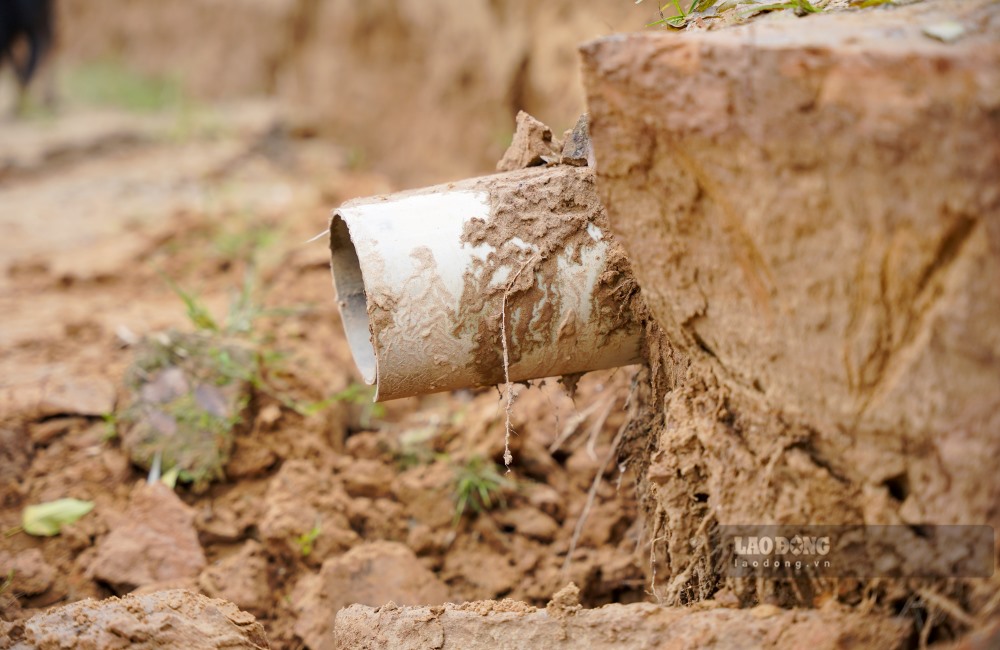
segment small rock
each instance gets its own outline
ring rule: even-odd
[[[573,129],[566,132],[561,157],[561,163],[574,166],[594,166],[594,154],[589,132],[589,116],[583,113]],[[571,396],[575,391],[570,389]]]
[[[345,445],[345,450],[347,454],[356,458],[363,459],[377,460],[387,455],[388,451],[388,446],[379,433],[366,431],[357,433],[347,438]]]
[[[8,485],[15,490],[21,483],[24,472],[30,464],[32,455],[32,447],[30,439],[19,430],[0,428],[0,489]]]
[[[31,424],[29,428],[31,443],[44,446],[48,444],[58,437],[64,434],[77,424],[84,421],[82,418],[70,417],[58,417]]]
[[[559,530],[559,525],[553,518],[534,508],[528,507],[521,507],[508,510],[497,511],[493,518],[502,525],[513,527],[517,533],[544,542],[552,542]]]
[[[199,587],[206,595],[231,601],[239,607],[260,617],[268,612],[272,596],[268,580],[268,570],[267,559],[262,545],[252,540],[245,543],[237,553],[214,563],[202,572],[198,580]]]
[[[88,599],[39,613],[24,621],[0,629],[0,633],[6,632],[17,650],[37,650],[52,648],[128,648],[134,650],[151,650],[165,648],[184,648],[190,650],[259,650],[269,648],[264,628],[253,616],[240,610],[231,603],[180,590],[172,590],[143,595],[129,595],[120,599],[114,597],[99,601]]]
[[[524,574],[519,570],[510,556],[503,552],[498,552],[483,544],[479,544],[467,549],[457,550],[452,549],[446,554],[442,571],[442,578],[450,584],[461,583],[463,594],[466,598],[481,599],[491,598],[510,591],[525,578]]]
[[[47,417],[59,415],[101,416],[114,410],[116,395],[115,387],[108,381],[100,377],[68,377],[54,382],[43,390],[37,409],[37,417]]]
[[[312,650],[331,650],[337,646],[333,633],[334,620],[338,610],[354,603],[381,606],[391,601],[400,605],[443,604],[448,598],[448,588],[432,573],[424,567],[410,549],[399,543],[379,541],[358,546],[342,556],[325,561],[318,576],[308,576],[297,585],[293,594],[294,607],[300,613],[294,631]]]
[[[277,460],[277,456],[273,450],[255,440],[250,440],[240,437],[235,442],[232,457],[226,467],[226,474],[229,479],[236,480],[251,478],[262,475],[274,465]]]
[[[574,582],[570,582],[556,593],[546,606],[546,610],[550,617],[557,619],[564,619],[575,614],[582,609],[579,597],[580,591]]]
[[[244,535],[244,526],[235,513],[229,508],[216,509],[209,506],[199,510],[196,520],[196,526],[202,539],[207,543],[218,542],[228,543],[237,541]]]
[[[361,540],[351,526],[348,515],[350,499],[331,474],[304,460],[290,460],[285,462],[275,476],[270,480],[264,500],[263,513],[258,522],[261,537],[272,554],[288,558],[301,557],[318,566],[327,557],[341,553]],[[318,527],[318,533],[312,541],[308,554],[298,541]]]
[[[540,165],[557,160],[559,155],[559,150],[554,142],[551,129],[524,111],[519,111],[516,120],[516,130],[511,144],[497,165],[497,171],[512,171]]]
[[[749,611],[754,618],[763,619],[781,615],[784,611],[777,606],[772,604],[765,603],[755,606]]]
[[[392,482],[396,474],[386,465],[376,460],[358,459],[346,467],[342,475],[344,486],[348,494],[353,497],[385,498],[391,494]]]
[[[547,484],[541,483],[532,483],[524,488],[524,493],[528,500],[529,504],[560,522],[565,516],[565,505],[563,497],[561,493]]]
[[[405,506],[411,518],[433,528],[446,528],[451,525],[455,514],[455,504],[453,500],[441,495],[449,493],[454,477],[454,471],[442,463],[435,463],[431,465],[414,467],[397,476],[392,485],[393,494],[397,500]]]
[[[33,596],[44,593],[53,585],[55,578],[55,569],[46,562],[41,550],[34,548],[23,551],[15,556],[0,552],[0,582],[6,580],[7,576],[12,574],[13,579],[12,588],[15,593],[28,596]]]
[[[278,422],[282,415],[281,408],[276,404],[268,404],[261,409],[258,415],[258,421],[264,426],[268,427],[272,426]]]
[[[206,561],[194,524],[195,512],[180,500],[169,487],[161,483],[137,485],[132,494],[130,503],[124,516],[99,543],[97,555],[89,571],[92,577],[107,583],[120,593],[154,583],[197,576],[205,566]]]

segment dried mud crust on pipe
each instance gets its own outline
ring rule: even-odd
[[[634,316],[639,292],[623,249],[611,238],[609,224],[596,192],[592,169],[560,166],[521,170],[397,194],[348,202],[333,213],[330,231],[332,268],[342,317],[354,358],[366,383],[377,383],[377,401],[453,389],[492,385],[504,382],[504,343],[506,339],[510,381],[563,375],[639,363],[641,329]]]

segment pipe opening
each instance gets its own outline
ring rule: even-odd
[[[330,241],[331,261],[334,283],[343,324],[350,349],[355,362],[366,384],[371,385],[375,383],[377,375],[377,366],[363,277],[358,256],[347,225],[340,214],[335,211],[330,226]]]

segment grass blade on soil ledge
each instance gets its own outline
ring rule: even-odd
[[[682,29],[694,24],[700,27],[710,28],[714,26],[743,22],[762,13],[790,10],[799,16],[837,10],[852,10],[896,4],[896,0],[851,0],[846,6],[842,3],[834,3],[830,0],[786,0],[780,1],[756,0],[672,0],[658,8],[660,18],[647,24],[647,27],[666,26],[676,29]],[[671,15],[664,14],[666,10],[674,11]],[[636,4],[640,4],[643,0],[636,0]]]

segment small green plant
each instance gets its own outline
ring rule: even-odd
[[[278,232],[267,224],[252,224],[236,232],[224,231],[217,233],[214,238],[212,244],[215,251],[220,258],[232,262],[251,261],[258,250],[270,247],[278,239]]]
[[[809,13],[820,13],[823,9],[813,4],[808,0],[789,0],[782,2],[767,3],[759,6],[752,6],[748,7],[748,15],[763,12],[790,9],[801,15]]]
[[[296,545],[298,546],[301,556],[306,559],[313,551],[315,543],[321,533],[321,523],[317,521],[312,529],[295,538]]]
[[[497,465],[478,456],[474,456],[465,463],[456,467],[453,488],[453,496],[455,503],[454,525],[458,524],[464,514],[471,509],[477,513],[497,507],[507,507],[502,490],[511,483],[501,475]]]
[[[359,423],[362,428],[368,428],[378,419],[385,417],[386,411],[384,404],[374,402],[375,387],[354,382],[345,389],[333,395],[330,399],[357,405],[361,408]]]
[[[658,8],[660,19],[650,23],[646,26],[657,26],[664,25],[678,29],[686,27],[690,22],[698,18],[714,18],[727,14],[734,15],[740,20],[760,13],[790,9],[801,15],[824,11],[825,3],[820,0],[782,0],[777,2],[764,0],[671,0]],[[863,6],[892,2],[894,0],[855,0]],[[667,16],[664,11],[673,11]],[[636,0],[637,5],[644,0]]]
[[[185,305],[187,317],[195,328],[200,331],[217,332],[222,330],[206,305],[195,294],[185,291],[171,279],[164,275],[164,280]]]
[[[241,289],[234,293],[224,321],[216,319],[201,299],[182,288],[165,275],[164,280],[185,305],[188,318],[195,329],[209,334],[240,338],[250,341],[264,350],[259,354],[233,356],[232,347],[225,345],[211,346],[199,351],[208,357],[210,367],[215,371],[217,384],[223,385],[236,381],[247,382],[256,390],[275,399],[285,406],[304,416],[310,416],[320,412],[336,401],[362,403],[363,387],[353,385],[341,392],[316,402],[301,402],[285,395],[283,391],[273,386],[267,376],[284,361],[285,355],[279,351],[263,348],[268,341],[255,333],[256,322],[263,317],[295,313],[293,309],[272,309],[264,307],[260,299],[255,275],[252,268],[245,274]],[[368,419],[382,417],[385,408],[371,403],[362,416]]]
[[[62,79],[63,90],[69,98],[85,104],[118,108],[136,112],[148,112],[180,108],[187,101],[177,78],[160,75],[143,75],[129,68],[122,62],[110,59],[100,62],[77,66],[70,69]]]
[[[104,423],[104,431],[101,438],[102,442],[109,442],[118,438],[118,419],[117,414],[113,412],[101,414],[101,417]]]
[[[386,411],[384,405],[373,402],[374,388],[358,383],[353,383],[345,389],[321,400],[311,401],[301,401],[293,399],[269,389],[267,386],[261,387],[255,386],[270,396],[276,399],[288,408],[305,417],[313,416],[325,410],[335,403],[340,402],[357,405],[361,407],[359,423],[362,428],[370,428],[376,420],[385,417]]]
[[[365,150],[359,147],[351,147],[347,152],[345,158],[345,163],[348,170],[353,171],[360,171],[367,167],[367,156]]]
[[[670,0],[672,1],[659,7],[661,19],[653,22],[647,26],[662,25],[667,25],[671,27],[680,28],[685,26],[689,21],[693,14],[707,10],[717,4],[718,0],[689,0],[686,9],[680,0]],[[674,8],[676,14],[669,16],[664,16],[664,10]]]
[[[260,337],[254,335],[254,329],[258,320],[264,317],[290,315],[302,309],[276,308],[266,308],[262,301],[255,270],[251,265],[244,275],[243,281],[239,289],[232,294],[225,319],[221,321],[214,317],[206,305],[197,295],[182,288],[170,278],[161,274],[166,283],[185,305],[187,317],[196,330],[233,336],[240,336],[260,343]]]
[[[12,585],[15,572],[12,567],[8,572],[5,578],[1,584],[0,582],[0,596],[2,596],[10,587]]]
[[[440,453],[435,450],[434,439],[447,431],[449,426],[455,429],[459,428],[467,407],[463,406],[453,413],[448,424],[431,422],[424,426],[406,430],[397,437],[398,445],[394,453],[396,463],[401,471],[438,461],[447,463],[451,460],[447,453]]]

